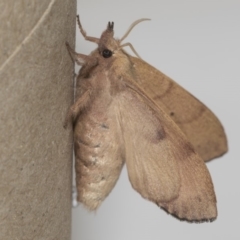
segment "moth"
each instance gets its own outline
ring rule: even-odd
[[[124,51],[122,47],[129,46],[136,53],[133,47],[130,43],[121,44],[135,25],[147,19],[141,19],[134,22],[124,36],[119,40],[114,38],[114,22],[109,22],[106,29],[99,38],[89,37],[83,29],[78,16],[78,25],[84,39],[95,43],[99,46],[90,55],[78,54],[67,45],[68,49],[73,59],[82,67],[79,72],[76,85],[76,100],[68,112],[65,123],[71,121],[73,125],[76,177],[78,200],[91,210],[97,209],[111,191],[118,180],[122,167],[126,163],[129,179],[133,188],[144,198],[153,202],[166,211],[179,219],[194,222],[213,221],[217,216],[216,198],[211,177],[204,161],[207,161],[222,155],[227,151],[227,141],[222,125],[214,114],[203,104],[171,79],[138,57],[133,57]]]

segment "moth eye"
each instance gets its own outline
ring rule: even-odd
[[[112,56],[112,51],[108,50],[109,49],[104,49],[102,53],[102,55],[104,58],[108,58]]]

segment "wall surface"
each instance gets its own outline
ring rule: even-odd
[[[72,137],[70,129],[64,130],[63,124],[66,113],[73,100],[72,78],[73,74],[73,64],[64,43],[68,41],[73,47],[75,40],[75,28],[76,2],[72,0],[25,0],[19,1],[5,0],[0,2],[1,13],[0,18],[0,103],[0,239],[9,240],[46,240],[50,239],[63,240],[70,239],[71,229],[71,197]]]
[[[83,27],[89,36],[99,37],[109,21],[114,21],[115,36],[121,38],[132,22],[140,18],[151,18],[151,21],[146,21],[136,26],[124,42],[130,42],[138,53],[143,59],[169,76],[189,91],[209,107],[220,119],[226,131],[229,143],[229,152],[221,157],[206,164],[211,174],[214,184],[218,202],[218,219],[212,223],[192,224],[179,221],[167,214],[152,203],[143,199],[137,192],[133,190],[128,179],[126,167],[124,168],[117,184],[111,193],[96,212],[90,213],[81,206],[73,210],[73,240],[85,239],[98,240],[157,240],[161,239],[210,240],[240,239],[239,225],[240,221],[240,191],[239,187],[240,177],[239,171],[240,165],[239,149],[240,115],[239,107],[240,101],[240,73],[239,69],[240,57],[240,16],[239,12],[240,6],[240,1],[232,0],[224,0],[220,1],[212,0],[207,1],[195,0],[143,0],[135,1],[123,0],[119,1],[101,0],[78,0],[78,11]],[[77,29],[77,39],[76,46],[77,52],[87,54],[96,48],[95,44],[85,41]],[[134,55],[128,47],[124,49]]]

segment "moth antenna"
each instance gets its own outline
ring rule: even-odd
[[[77,21],[79,29],[81,33],[85,40],[96,43],[97,44],[99,43],[99,39],[94,37],[87,36],[87,34],[85,30],[83,28],[80,22],[80,19],[78,14],[77,17]]]
[[[127,46],[129,46],[136,56],[141,59],[141,58],[134,48],[131,43],[126,43],[122,45],[121,44],[120,48]]]
[[[151,20],[152,19],[143,18],[138,20],[137,20],[131,24],[131,25],[127,31],[124,35],[120,40],[121,43],[128,35],[135,26],[139,23],[143,21]]]

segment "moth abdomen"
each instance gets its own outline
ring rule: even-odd
[[[106,111],[104,107],[104,99],[99,100],[99,98],[92,102],[91,108],[82,115],[80,115],[75,127],[74,145],[76,161],[76,176],[78,195],[78,201],[83,203],[88,209],[93,210],[97,209],[101,203],[107,196],[114,186],[119,176],[123,163],[121,152],[118,144],[116,144],[116,132],[111,130],[117,128],[113,125],[117,123],[111,119],[109,115],[113,114],[113,111]]]

